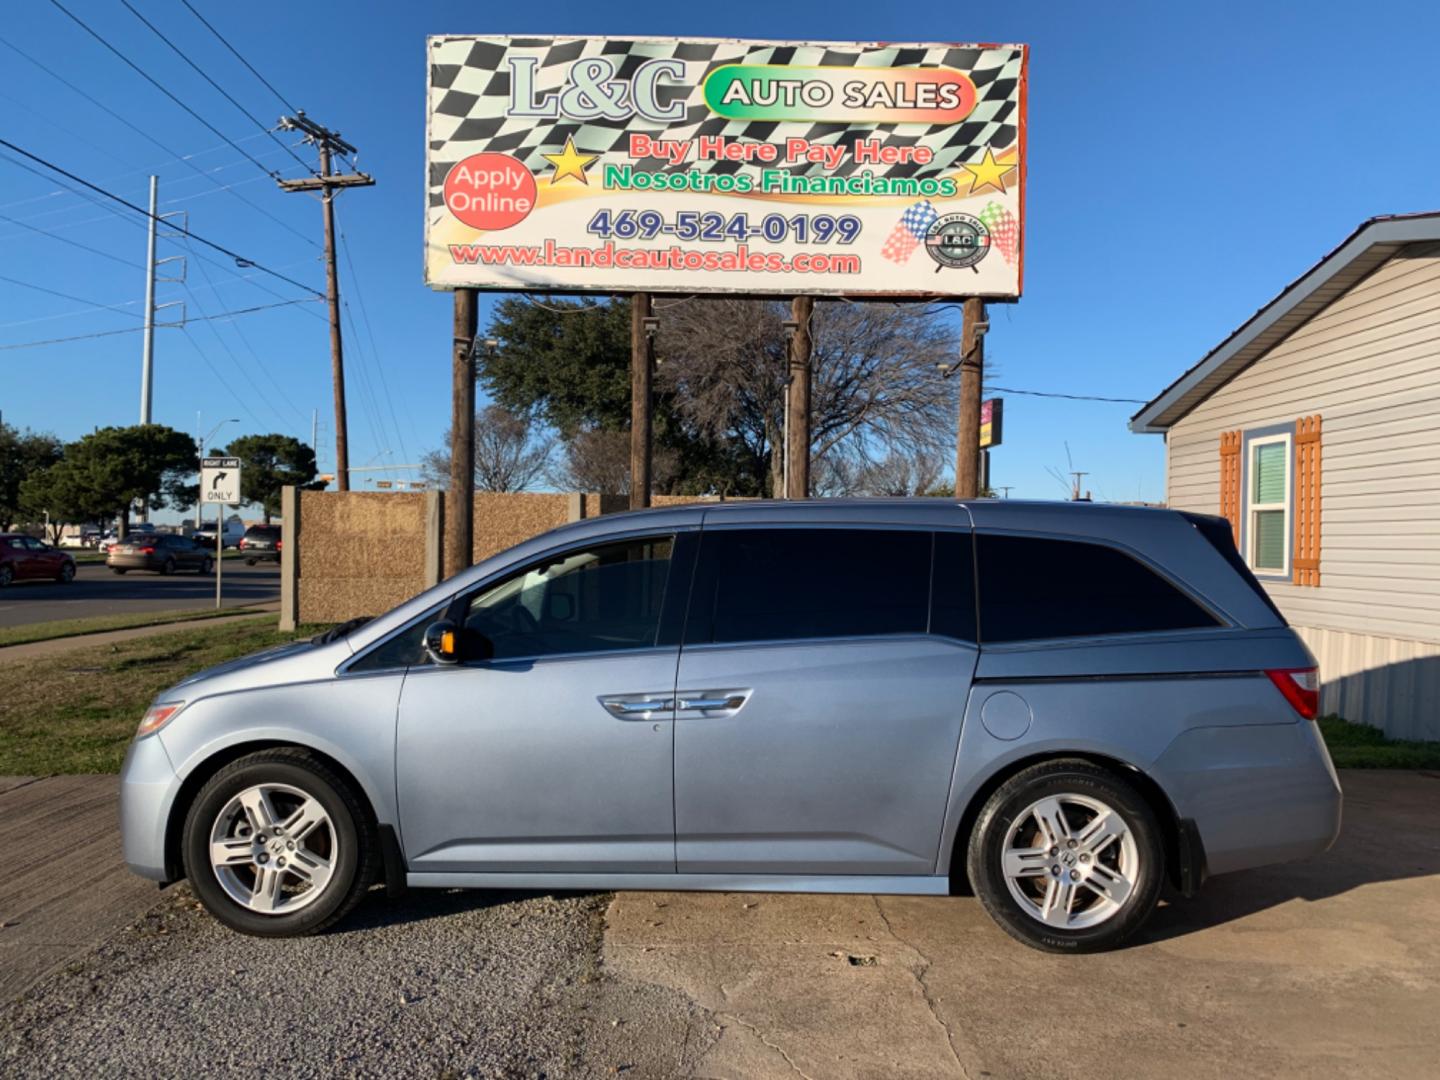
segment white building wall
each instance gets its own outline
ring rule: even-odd
[[[1325,708],[1404,736],[1440,739],[1440,501],[1440,244],[1411,247],[1366,278],[1175,423],[1167,435],[1167,490],[1171,507],[1219,513],[1219,442],[1222,431],[1255,429],[1318,413],[1322,419],[1321,585],[1313,588],[1266,582],[1268,592],[1322,660]]]

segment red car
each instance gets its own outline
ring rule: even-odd
[[[17,580],[44,579],[67,583],[73,580],[77,565],[68,553],[27,535],[14,533],[0,533],[0,587],[5,587]]]

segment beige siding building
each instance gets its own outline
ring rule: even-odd
[[[1132,430],[1164,434],[1167,448],[1167,496],[1173,508],[1224,515],[1232,522],[1240,552],[1277,605],[1319,658],[1323,682],[1322,710],[1380,727],[1394,737],[1440,739],[1440,214],[1372,219],[1134,416]]]

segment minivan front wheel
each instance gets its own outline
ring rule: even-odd
[[[1033,947],[1056,952],[1091,952],[1113,948],[1140,927],[1156,906],[1163,877],[1163,850],[1159,825],[1146,800],[1118,774],[1083,760],[1057,760],[1030,767],[1008,780],[988,800],[971,835],[967,867],[972,886],[987,911],[1011,935]]]
[[[221,769],[202,789],[188,812],[184,832],[185,873],[200,900],[216,918],[233,929],[256,936],[283,937],[316,933],[340,919],[360,900],[377,872],[373,832],[360,800],[345,781],[323,763],[299,750],[279,749],[248,755]]]

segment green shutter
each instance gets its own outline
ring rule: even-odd
[[[1285,512],[1281,510],[1255,511],[1252,516],[1254,531],[1254,565],[1256,569],[1283,571],[1285,547]]]
[[[1262,444],[1254,448],[1253,459],[1252,503],[1281,503],[1285,497],[1287,464],[1286,455],[1287,444],[1280,442]]]

